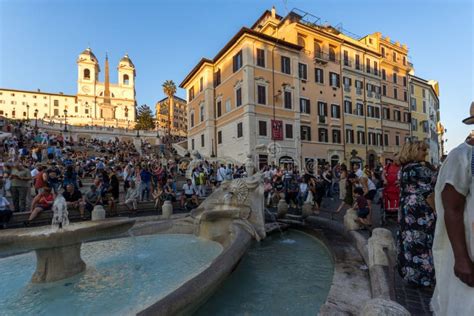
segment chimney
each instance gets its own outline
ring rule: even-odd
[[[38,87],[37,92],[41,92],[41,91]]]
[[[271,10],[271,14],[272,18],[276,18],[276,10],[274,5]]]

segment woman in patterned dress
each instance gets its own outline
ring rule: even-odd
[[[426,143],[418,141],[406,143],[401,150],[399,159],[402,167],[401,174],[401,185],[399,223],[399,230],[397,234],[398,260],[398,270],[403,279],[410,284],[417,286],[430,287],[435,285],[435,276],[432,249],[436,219],[436,214],[427,202],[427,197],[433,193],[436,179],[436,173],[428,167],[425,161],[428,151],[428,147]]]

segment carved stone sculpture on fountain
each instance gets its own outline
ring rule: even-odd
[[[65,227],[70,224],[69,223],[67,205],[66,201],[62,194],[58,194],[55,200],[54,200],[52,208],[53,212],[52,224],[52,228],[61,229]]]
[[[247,158],[245,161],[245,168],[248,176],[252,176],[255,172],[256,167],[253,159],[253,155],[249,153],[248,155],[247,153]]]
[[[192,152],[192,159],[188,166],[186,173],[186,177],[187,179],[191,179],[193,170],[202,163],[202,157],[198,151],[196,150]]]

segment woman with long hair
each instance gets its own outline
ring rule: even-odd
[[[436,219],[436,214],[427,201],[428,197],[433,193],[436,177],[436,173],[426,165],[425,160],[428,153],[428,145],[420,141],[406,142],[399,155],[399,161],[401,166],[400,193],[399,230],[397,234],[398,262],[398,270],[403,279],[410,284],[417,286],[429,287],[434,285],[435,279],[432,249]]]

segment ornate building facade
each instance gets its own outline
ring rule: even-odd
[[[272,163],[278,164],[291,163],[303,167],[329,162],[361,163],[373,166],[395,156],[411,135],[411,113],[408,97],[409,74],[414,72],[413,66],[408,60],[408,49],[406,45],[395,42],[378,32],[360,37],[341,29],[320,23],[319,19],[305,12],[294,10],[284,17],[280,16],[273,10],[264,12],[251,28],[244,27],[211,59],[203,58],[184,79],[180,86],[188,91],[188,149],[200,151],[205,156],[231,157],[243,163],[248,153],[254,154],[256,161],[261,165]],[[423,140],[434,141],[427,133]]]
[[[135,83],[135,66],[127,54],[120,60],[117,68],[118,72],[118,78],[117,83],[110,83],[109,62],[107,57],[105,59],[105,73],[103,82],[99,81],[100,66],[98,60],[89,47],[81,53],[77,59],[78,74],[77,81],[77,94],[73,95],[44,92],[39,90],[33,91],[0,88],[0,115],[14,119],[40,119],[48,121],[61,122],[74,125],[93,125],[123,127],[133,127],[136,116]]]

